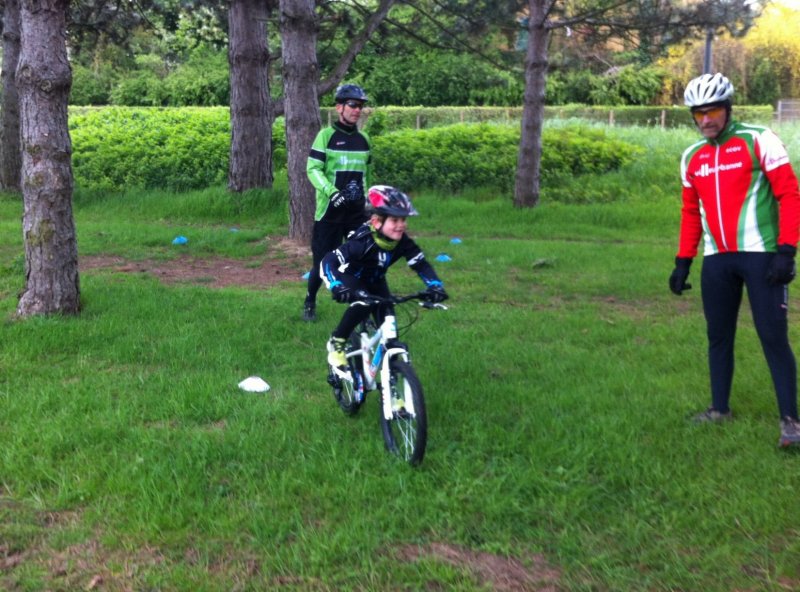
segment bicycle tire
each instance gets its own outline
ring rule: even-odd
[[[357,414],[364,400],[364,385],[363,374],[361,373],[359,360],[354,356],[348,359],[348,366],[352,380],[336,377],[333,386],[334,396],[345,415],[352,416]]]
[[[382,405],[379,406],[380,419],[383,436],[387,450],[411,465],[416,466],[422,462],[425,452],[427,440],[427,419],[422,386],[412,366],[407,362],[393,359],[390,363],[391,391],[391,396],[402,398],[407,402],[412,402],[413,414],[405,410],[398,412],[394,412],[391,419],[385,419]]]

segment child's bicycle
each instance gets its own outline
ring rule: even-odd
[[[348,340],[346,355],[348,362],[348,371],[345,377],[337,375],[329,369],[328,383],[333,387],[334,396],[346,415],[355,415],[363,403],[367,392],[377,388],[381,394],[380,421],[386,449],[412,465],[420,464],[424,456],[427,438],[427,420],[422,386],[411,364],[407,345],[397,340],[398,333],[396,317],[388,314],[380,327],[376,327],[371,317],[361,323]],[[353,302],[349,306],[367,306],[374,307],[382,303],[399,304],[417,299],[423,308],[447,310],[445,305],[426,301],[426,292],[421,292],[407,296],[384,298],[364,293],[361,300]],[[413,319],[405,328],[417,320]]]

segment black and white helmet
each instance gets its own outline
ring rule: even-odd
[[[685,105],[691,108],[698,107],[709,104],[727,101],[731,98],[734,92],[734,88],[730,81],[723,75],[718,73],[716,74],[704,74],[690,81],[687,86],[684,93]]]
[[[338,103],[342,103],[348,100],[357,100],[365,103],[368,102],[368,98],[364,90],[360,86],[353,84],[345,84],[338,87],[335,94],[335,101]]]
[[[384,185],[377,185],[369,188],[368,193],[368,199],[372,213],[390,216],[405,217],[419,215],[413,206],[409,197],[401,191],[393,187]]]

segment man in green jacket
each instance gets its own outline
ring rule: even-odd
[[[313,265],[309,275],[307,292],[303,309],[303,320],[310,321],[316,320],[316,295],[322,283],[319,271],[320,262],[327,253],[337,248],[350,233],[366,221],[365,207],[366,189],[371,185],[372,167],[370,151],[370,141],[367,135],[358,129],[357,124],[363,108],[368,99],[363,89],[355,84],[345,84],[338,88],[335,95],[336,107],[339,119],[330,126],[321,130],[314,140],[307,162],[307,175],[316,192],[316,210],[311,244]]]

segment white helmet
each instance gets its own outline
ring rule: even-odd
[[[690,81],[687,86],[684,93],[685,105],[691,108],[714,103],[722,102],[731,98],[734,92],[734,88],[730,81],[723,75],[719,73],[715,74],[704,74]]]

